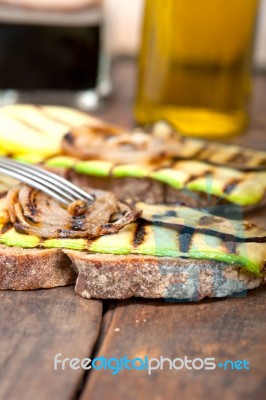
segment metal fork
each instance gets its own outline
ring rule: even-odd
[[[0,157],[0,173],[9,176],[18,180],[49,195],[51,197],[63,204],[67,205],[76,200],[90,201],[91,202],[95,200],[94,196],[89,194],[75,185],[63,178],[57,175],[35,166],[16,161],[6,157]]]

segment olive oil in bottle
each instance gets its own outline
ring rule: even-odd
[[[140,49],[138,84],[135,109],[135,115],[138,122],[146,123],[163,118],[168,120],[185,134],[204,137],[225,137],[240,132],[247,124],[247,102],[251,87],[251,62],[253,35],[257,6],[257,0],[153,0],[146,0],[141,50]]]

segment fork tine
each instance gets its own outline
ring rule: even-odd
[[[20,172],[14,171],[5,166],[4,167],[0,165],[0,173],[2,173],[11,177],[19,180],[29,185],[30,186],[35,188],[44,192],[61,203],[65,204],[63,205],[67,205],[69,204],[69,200],[65,200],[67,199],[61,195],[57,194],[55,191],[32,179],[28,177],[22,175]]]
[[[62,189],[57,187],[53,184],[53,185],[49,182],[44,179],[40,173],[39,176],[35,176],[35,175],[30,169],[26,170],[23,169],[16,165],[12,165],[12,163],[10,163],[2,162],[2,160],[0,160],[0,165],[4,165],[4,169],[5,168],[14,173],[18,173],[21,177],[21,179],[24,177],[41,184],[49,188],[60,195],[63,195],[69,202],[76,200],[76,198],[72,195],[68,195],[70,194],[64,191],[63,193]]]
[[[40,178],[46,182],[51,186],[52,184],[52,189],[54,189],[54,185],[56,185],[64,191],[64,194],[67,193],[71,196],[74,196],[74,200],[78,199],[85,200],[93,201],[94,197],[65,179],[59,176],[38,167],[30,165],[6,158],[7,157],[1,157],[0,160],[2,162],[13,167],[16,166],[21,170],[25,171],[25,172],[35,176],[39,179]]]

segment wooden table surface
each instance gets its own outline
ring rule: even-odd
[[[246,296],[202,301],[198,303],[173,303],[155,300],[132,299],[125,301],[100,301],[83,299],[74,293],[73,286],[69,287],[21,292],[0,292],[0,354],[0,399],[7,400],[55,399],[60,400],[93,400],[107,398],[114,400],[125,399],[199,399],[236,399],[257,400],[266,398],[265,338],[266,326],[266,288],[253,289]],[[149,377],[146,371],[132,371],[124,370],[113,376],[109,370],[94,371],[73,370],[69,368],[55,371],[53,365],[54,356],[61,352],[63,357],[92,358],[101,356],[119,358],[125,355],[129,358],[146,356],[157,357],[182,358],[186,356],[191,359],[213,357],[217,360],[247,360],[250,364],[250,370],[226,370],[217,368],[213,371],[199,370],[156,370]],[[105,119],[129,127],[134,125],[132,107],[135,82],[135,63],[129,60],[116,61],[113,72],[114,95],[97,114]],[[237,137],[233,141],[261,148],[266,147],[266,76],[260,75],[255,78],[251,126],[244,135]],[[255,212],[249,219],[266,227],[266,212]]]

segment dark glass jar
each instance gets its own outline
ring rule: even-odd
[[[26,12],[26,17],[13,7],[4,7],[9,10],[8,18],[0,18],[0,90],[2,94],[13,92],[20,93],[23,99],[23,93],[28,93],[32,91],[38,91],[41,103],[42,98],[50,103],[57,102],[57,98],[63,91],[82,94],[90,99],[89,103],[94,99],[96,103],[101,95],[100,91],[101,85],[107,87],[109,83],[100,80],[108,80],[107,71],[103,72],[103,62],[107,63],[106,58],[102,59],[103,48],[101,39],[103,22],[101,5],[99,1],[94,6],[82,11],[58,13],[34,11]],[[50,101],[46,94],[53,93],[51,98],[55,101]],[[54,95],[57,91],[58,96]]]

